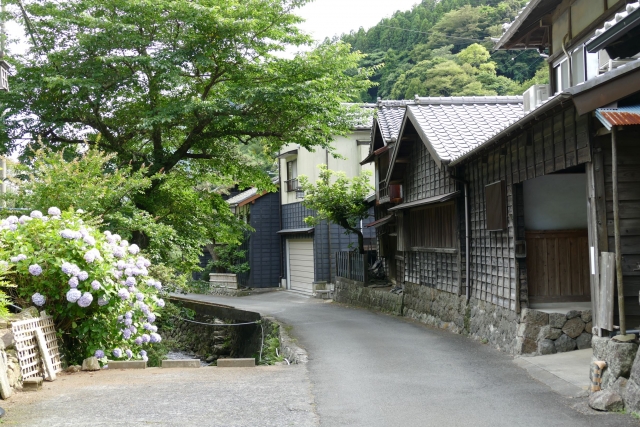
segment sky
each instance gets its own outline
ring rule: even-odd
[[[295,12],[307,21],[300,26],[304,31],[313,35],[317,41],[321,41],[325,38],[346,33],[352,30],[357,30],[361,27],[367,29],[375,25],[382,19],[390,16],[398,10],[405,11],[411,9],[413,5],[419,3],[421,0],[316,0]]]

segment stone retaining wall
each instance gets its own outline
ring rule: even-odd
[[[398,315],[402,315],[402,295],[393,294],[388,291],[384,291],[374,288],[363,287],[363,283],[344,278],[337,277],[334,292],[334,300],[339,302],[361,307],[369,308],[384,312]]]
[[[163,337],[170,345],[172,350],[185,351],[206,362],[210,363],[221,357],[229,356],[231,353],[232,335],[233,331],[232,328],[223,326],[218,327],[198,324],[176,319],[172,330],[162,331]],[[225,324],[222,320],[210,316],[198,315],[193,320],[204,323]]]
[[[472,337],[507,353],[528,355],[549,354],[591,347],[591,311],[571,311],[566,314],[556,313],[548,314],[534,309],[523,309],[519,314],[507,308],[503,308],[490,303],[472,298],[468,302],[464,296],[409,282],[404,284],[404,293],[400,295],[392,294],[387,290],[363,287],[362,283],[340,278],[336,279],[335,301],[405,316],[429,325]]]

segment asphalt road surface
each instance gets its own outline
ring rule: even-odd
[[[510,426],[639,426],[640,422],[630,415],[599,413],[588,408],[585,398],[569,399],[560,396],[527,375],[525,371],[514,364],[512,357],[463,336],[425,326],[405,319],[300,296],[289,292],[270,292],[240,298],[189,295],[195,299],[229,305],[273,316],[291,327],[290,333],[309,354],[308,375],[320,426],[335,426]]]

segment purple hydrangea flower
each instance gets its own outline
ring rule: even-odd
[[[121,240],[121,236],[118,234],[113,234],[113,237],[117,243],[118,242]]]
[[[139,355],[143,357],[146,356],[147,356],[147,352],[145,350],[141,350],[139,353]]]
[[[94,358],[95,357],[99,359],[106,357],[105,356],[105,354],[103,350],[96,350],[94,354]]]
[[[83,240],[87,245],[94,246],[96,243],[96,241],[94,237],[89,234],[87,234],[83,236]]]
[[[136,327],[132,325],[132,326],[129,327],[129,328],[133,334],[136,334],[138,330],[137,329]]]
[[[130,245],[129,244],[127,240],[122,240],[120,243],[120,247],[125,248],[126,248]]]
[[[133,355],[133,353],[130,349],[126,349],[128,350],[125,350],[125,353],[128,359],[131,359]]]
[[[130,254],[135,255],[139,253],[140,249],[137,244],[133,244],[129,246],[128,250]]]
[[[156,332],[158,331],[158,327],[154,325],[153,324],[149,330],[152,332]]]
[[[123,300],[129,299],[130,295],[127,289],[122,288],[118,290],[118,296]]]
[[[7,216],[6,221],[10,224],[17,224],[19,221],[18,217],[14,215],[12,215],[8,217]]]
[[[19,255],[10,258],[11,262],[16,263],[21,261],[27,259],[27,256],[23,254],[19,254]]]
[[[86,271],[80,271],[77,277],[80,281],[84,281],[88,279],[89,275]]]
[[[146,285],[150,287],[155,287],[155,280],[153,279],[147,279],[146,281]]]
[[[75,288],[78,286],[79,282],[78,283],[78,278],[74,276],[69,279],[68,283],[70,287]]]
[[[40,293],[36,293],[32,295],[32,300],[35,305],[40,307],[44,305],[46,301],[46,297],[40,294]]]
[[[89,292],[85,292],[78,300],[77,302],[80,307],[85,308],[89,306],[93,300],[93,295]]]
[[[149,361],[148,360],[148,357],[146,356],[142,356],[142,360],[145,362]]]
[[[142,340],[143,343],[147,343],[150,342],[150,335],[146,334],[142,334],[141,336]]]
[[[131,326],[132,324],[132,319],[130,318],[125,318],[124,320],[124,324],[127,326]]]
[[[132,319],[133,315],[134,314],[130,311],[127,311],[124,316],[124,317],[128,319]]]
[[[142,301],[144,299],[144,295],[142,293],[138,292],[135,296],[138,301]]]
[[[122,271],[119,271],[117,270],[112,272],[113,275],[116,279],[120,279],[122,275]]]
[[[141,336],[135,338],[134,343],[137,345],[141,345],[143,342],[143,340]]]
[[[77,276],[80,272],[80,268],[76,265],[71,263],[65,262],[61,265],[61,270],[66,274],[72,276]]]
[[[95,280],[91,282],[91,285],[92,289],[97,290],[99,290],[101,286],[100,282],[96,280]]]
[[[114,357],[118,358],[122,357],[122,352],[119,348],[115,348],[117,349],[114,349],[112,353],[113,353]]]
[[[43,216],[42,212],[37,210],[35,210],[31,212],[30,215],[31,218],[42,218]]]
[[[108,304],[109,302],[109,300],[104,297],[99,297],[97,302],[99,306],[104,306]]]
[[[155,283],[155,288],[159,291],[163,290],[162,289],[162,285],[161,282],[157,281]]]
[[[147,322],[145,322],[142,327],[143,327],[143,329],[147,330],[151,329],[151,324]]]
[[[17,224],[10,224],[9,226],[9,230],[14,231],[16,231],[18,227],[17,228]]]
[[[81,238],[82,236],[79,232],[68,229],[65,229],[59,232],[62,238],[73,240]]]
[[[158,307],[163,308],[165,307],[165,301],[162,299],[158,299],[156,302]]]
[[[156,333],[151,333],[150,336],[150,342],[153,343],[157,343],[161,342],[162,339],[160,335]]]
[[[81,298],[82,294],[78,289],[72,288],[67,292],[66,297],[69,302],[74,303],[78,301]]]
[[[37,264],[33,264],[29,266],[28,270],[31,275],[35,276],[39,276],[42,272],[43,271],[41,267]]]
[[[123,260],[118,260],[116,264],[116,268],[120,270],[121,270],[125,269],[126,265],[125,261]]]
[[[50,207],[47,212],[50,215],[55,216],[59,216],[61,215],[61,211],[59,208],[55,207]]]
[[[33,218],[23,215],[18,219],[18,221],[20,224],[24,224],[29,221]]]
[[[113,256],[117,258],[124,258],[125,254],[125,252],[123,248],[119,247],[114,247],[113,250]]]
[[[132,332],[132,331],[128,329],[124,329],[123,331],[123,335],[124,339],[130,339]]]
[[[95,248],[92,248],[94,249],[91,249],[85,253],[84,258],[87,263],[93,263],[97,258],[99,261],[100,257],[101,259],[99,251]]]
[[[153,313],[149,313],[147,316],[147,320],[151,323],[155,322],[156,319],[156,315]]]

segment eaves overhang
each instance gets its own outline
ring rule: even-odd
[[[406,209],[423,206],[431,204],[441,203],[452,199],[456,197],[460,194],[460,190],[455,192],[449,193],[427,198],[421,199],[415,201],[403,203],[388,209],[388,211],[394,211]]]
[[[628,57],[638,54],[640,45],[636,40],[640,33],[640,8],[636,8],[635,10],[628,14],[610,27],[605,29],[601,34],[588,41],[585,46],[588,52],[591,53],[605,49],[611,58]],[[619,14],[615,16],[624,16],[624,14]]]

